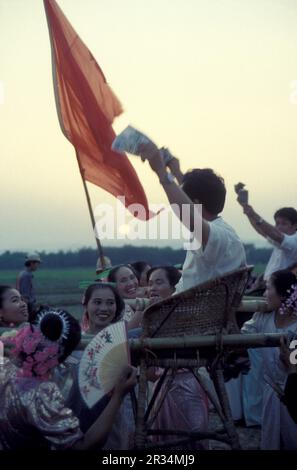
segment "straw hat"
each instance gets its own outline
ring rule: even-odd
[[[31,252],[29,253],[28,253],[25,259],[26,263],[27,261],[32,262],[37,262],[41,263],[41,259],[38,253],[36,252]]]

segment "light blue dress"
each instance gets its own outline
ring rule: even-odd
[[[277,450],[281,449],[292,450],[297,450],[297,426],[292,419],[286,407],[280,400],[278,395],[270,384],[272,384],[283,390],[287,379],[288,374],[286,369],[279,358],[280,350],[276,347],[266,347],[261,349],[261,371],[259,364],[256,369],[258,374],[261,379],[263,386],[261,443],[261,449],[268,450]],[[253,315],[252,319],[245,323],[242,328],[242,332],[247,334],[260,333],[281,333],[285,335],[290,332],[297,333],[297,321],[284,328],[277,328],[275,322],[275,312],[269,313],[257,313]],[[252,397],[256,396],[255,390],[251,389]],[[254,383],[255,387],[259,384]]]
[[[248,374],[242,376],[243,413],[244,415],[246,425],[249,426],[261,425],[262,421],[262,414],[263,392],[264,385],[263,374],[263,363],[262,350],[260,349],[249,349],[248,351],[251,367]]]

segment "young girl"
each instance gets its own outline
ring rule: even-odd
[[[278,348],[262,348],[264,388],[263,395],[261,448],[274,450],[277,449],[297,449],[297,427],[290,416],[285,406],[280,400],[276,390],[277,388],[284,389],[285,384],[287,377],[287,370],[280,360]],[[242,326],[242,333],[282,333],[286,334],[290,331],[297,332],[297,280],[295,275],[288,271],[282,270],[272,274],[267,284],[267,289],[265,295],[267,299],[268,307],[271,313],[255,313],[251,319]]]
[[[84,308],[84,327],[86,334],[96,335],[110,324],[121,320],[123,309],[124,311],[124,303],[113,284],[103,283],[94,283],[87,288],[82,301]],[[74,381],[66,401],[67,405],[72,409],[75,415],[79,418],[82,431],[86,431],[103,412],[109,403],[110,397],[105,396],[90,409],[85,404],[80,393],[78,383],[78,369],[74,374]],[[110,434],[105,446],[106,449],[127,449],[129,444],[129,433],[132,434],[134,430],[133,424],[134,420],[129,402],[128,396],[123,405],[118,411]],[[76,351],[73,355],[79,364],[82,352]]]
[[[123,301],[118,292],[113,285],[106,283],[94,283],[87,288],[83,297],[82,303],[84,307],[83,321],[84,327],[84,332],[90,334],[95,335],[110,324],[120,320],[125,307],[124,301]]]
[[[0,288],[0,327],[17,327],[28,320],[28,310],[27,305],[17,290],[9,286],[1,285]]]
[[[79,323],[66,311],[45,310],[38,313],[36,323],[22,327],[12,341],[14,346],[13,355],[14,364],[7,359],[2,368],[2,374],[0,384],[0,449],[64,449],[68,448],[81,450],[91,448],[96,445],[101,446],[106,439],[122,401],[123,397],[135,383],[135,373],[130,369],[123,372],[121,383],[116,386],[110,402],[104,411],[84,434],[80,428],[79,420],[66,405],[57,385],[51,379],[52,371],[59,363],[63,363],[79,343],[81,335]]]

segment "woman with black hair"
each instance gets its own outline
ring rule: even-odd
[[[83,297],[82,302],[84,309],[82,324],[83,332],[90,334],[95,335],[111,323],[118,321],[121,319],[125,306],[124,302],[115,287],[109,283],[98,282],[90,285],[86,290]]]
[[[150,269],[151,269],[151,265],[145,261],[139,261],[131,263],[132,269],[133,267],[137,275],[139,282],[139,286],[137,292],[137,296],[140,297],[147,297],[147,274]]]
[[[90,285],[86,290],[83,297],[82,303],[84,307],[83,321],[82,321],[84,333],[93,335],[97,335],[101,331],[109,325],[121,320],[125,305],[117,290],[112,284],[103,282],[98,282]],[[67,405],[79,419],[81,428],[84,433],[105,410],[110,400],[110,396],[105,396],[90,409],[86,405],[83,400],[79,389],[78,380],[78,365],[82,355],[82,351],[75,351],[72,355],[72,359],[76,361],[77,365],[73,371],[73,383],[66,400]],[[127,449],[128,445],[128,428],[127,419],[125,413],[127,406],[126,401],[124,407],[120,407],[115,417],[112,429],[105,445],[106,449]],[[130,420],[133,421],[132,415]]]
[[[279,399],[278,392],[283,390],[285,385],[288,373],[286,369],[280,360],[278,348],[263,348],[262,355],[262,372],[264,379],[262,414],[261,448],[273,450],[282,449],[297,449],[297,427],[290,416],[286,407]],[[284,333],[284,336],[290,332],[297,333],[297,280],[294,274],[286,270],[282,270],[272,274],[267,284],[266,296],[268,307],[271,313],[255,313],[251,319],[244,324],[241,331],[248,334],[255,333]]]
[[[107,281],[115,284],[118,291],[120,295],[123,299],[135,299],[137,295],[137,290],[139,285],[139,281],[137,273],[131,265],[127,264],[122,264],[117,266],[110,270],[108,274]]]
[[[123,314],[123,319],[128,322],[132,322],[129,328],[136,328],[138,325],[138,314],[135,322],[134,320],[135,312],[137,309],[137,305],[136,299],[138,294],[139,284],[139,280],[138,275],[134,268],[129,264],[122,264],[114,267],[108,274],[107,281],[114,284],[119,294],[124,301],[125,307]]]
[[[17,327],[28,320],[28,309],[27,304],[20,294],[18,290],[6,285],[0,285],[0,327]]]
[[[208,427],[208,400],[206,394],[191,372],[186,369],[179,369],[172,382],[159,411],[153,425],[153,429],[175,429],[193,432],[200,432],[207,431]],[[181,278],[181,274],[178,269],[173,266],[157,266],[150,269],[147,274],[149,298],[151,303],[157,302],[167,298],[174,294],[176,285]],[[159,443],[163,443],[171,439],[171,436],[154,436],[153,440]],[[207,441],[199,441],[191,446],[191,448],[208,448]],[[169,375],[164,381],[163,390],[165,389],[168,382],[170,383],[172,379]],[[159,394],[159,399],[162,395],[162,389]],[[158,400],[155,405],[158,410]]]
[[[67,357],[79,343],[81,336],[80,324],[66,311],[45,309],[39,312],[34,324],[26,325],[19,330],[15,337],[8,341],[13,344],[12,361],[6,360],[2,368],[2,373],[0,385],[0,449],[75,449],[82,450],[100,446],[104,443],[111,428],[115,417],[124,396],[135,383],[135,374],[131,368],[127,368],[115,389],[111,399],[104,411],[88,430],[84,434],[81,430],[79,420],[66,405],[58,387],[52,380],[52,372],[57,365],[64,362]]]

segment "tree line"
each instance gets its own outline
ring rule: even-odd
[[[104,247],[104,254],[110,258],[113,265],[138,261],[147,261],[150,265],[175,264],[183,263],[185,256],[185,250],[181,249],[173,249],[170,247],[137,247],[130,245],[126,245],[122,247]],[[96,249],[88,248],[82,248],[76,251],[60,251],[53,253],[44,251],[39,253],[41,257],[44,268],[63,268],[86,267],[95,267],[98,257],[98,253]],[[0,256],[0,269],[20,269],[24,264],[26,252],[15,252],[5,251]],[[271,252],[271,248],[257,248],[252,244],[246,244],[245,246],[248,264],[266,264],[270,256]]]

